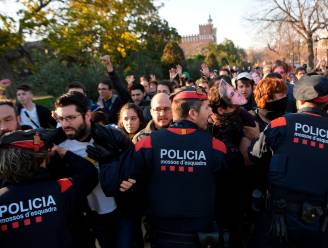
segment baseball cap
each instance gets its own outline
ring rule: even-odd
[[[319,75],[311,75],[313,76],[304,75],[300,80],[296,81],[294,86],[293,93],[295,99],[300,100],[311,101],[309,100],[319,103],[328,103],[328,80],[326,77]]]
[[[243,72],[238,74],[236,79],[239,80],[243,78],[245,78],[249,80],[252,80],[253,82],[253,79],[250,73],[246,72]]]

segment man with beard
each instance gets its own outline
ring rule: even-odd
[[[324,110],[328,103],[328,79],[320,75],[304,76],[295,83],[293,94],[297,102],[298,114],[287,114],[271,121],[250,149],[250,156],[258,160],[270,163],[267,174],[269,183],[268,188],[269,194],[267,207],[258,222],[255,243],[249,247],[301,247],[305,248],[310,247],[328,247],[328,185],[327,181],[328,169],[326,165],[328,153],[328,123],[327,114]]]
[[[102,126],[91,123],[91,113],[88,108],[87,100],[84,95],[78,92],[72,92],[63,95],[58,98],[55,103],[55,117],[60,124],[66,138],[62,139],[59,146],[89,160],[86,151],[87,145],[97,146],[97,142],[106,147],[116,145],[116,153],[128,147],[130,143],[119,130],[109,127]],[[88,196],[87,199],[90,210],[87,215],[89,222],[81,225],[91,225],[93,231],[99,243],[102,248],[113,247],[115,243],[117,227],[117,217],[116,203],[114,197],[106,197],[99,183]],[[79,247],[87,247],[88,245],[82,241]],[[98,166],[95,160],[94,162],[95,166]],[[81,239],[81,233],[80,236],[76,239]],[[113,144],[114,141],[119,143]]]
[[[161,128],[167,128],[170,124],[172,120],[171,102],[169,98],[169,95],[165,93],[158,93],[152,98],[150,108],[151,106],[150,111],[152,118],[152,119],[147,125],[145,128],[135,135],[132,141],[134,143],[136,143],[143,138],[148,135],[152,132]]]

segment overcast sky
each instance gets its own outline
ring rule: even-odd
[[[231,39],[237,46],[244,48],[261,46],[258,37],[255,37],[255,28],[244,19],[254,12],[255,5],[254,0],[189,0],[155,0],[155,4],[158,5],[163,2],[165,6],[161,8],[159,12],[161,17],[162,17],[168,21],[169,25],[176,28],[180,35],[198,34],[198,24],[206,24],[210,14],[212,18],[214,26],[217,28],[217,39],[219,43],[225,38]],[[12,15],[17,11],[17,5],[15,0],[0,0],[0,12]]]

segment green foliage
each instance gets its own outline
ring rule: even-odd
[[[163,54],[161,60],[164,65],[170,66],[174,66],[179,64],[183,66],[185,65],[185,58],[184,53],[180,46],[179,46],[177,42],[173,41],[169,41],[164,48]]]
[[[94,61],[87,65],[69,64],[66,62],[61,61],[55,58],[38,61],[38,71],[34,74],[26,78],[24,82],[29,84],[33,87],[34,95],[51,95],[56,97],[64,93],[68,84],[73,81],[78,81],[84,84],[87,89],[89,97],[93,98],[97,98],[97,85],[99,81],[103,78],[107,76],[104,68],[98,61]],[[23,83],[23,82],[18,82],[18,84]]]
[[[206,55],[205,62],[209,67],[210,69],[215,70],[213,69],[218,69],[218,64],[215,54],[212,52],[210,52]]]
[[[200,55],[198,55],[191,59],[187,59],[186,64],[186,69],[184,69],[184,71],[188,71],[190,74],[192,78],[196,80],[196,79],[200,78],[200,71],[201,65],[204,61],[204,56]]]
[[[37,97],[33,99],[34,103],[41,105],[48,108],[49,109],[53,109],[54,104],[55,100],[56,99],[52,96],[47,96],[43,97]]]
[[[243,49],[236,47],[232,40],[228,40],[230,39],[225,39],[222,43],[218,44],[213,44],[213,43],[208,46],[207,51],[206,61],[211,68],[214,66],[215,68],[215,63],[218,63],[219,66],[231,65],[242,66],[246,63],[247,57],[246,53]]]

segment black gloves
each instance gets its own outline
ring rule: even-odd
[[[108,126],[104,126],[96,123],[92,123],[91,131],[91,135],[94,140],[95,144],[99,145],[108,150],[112,152],[113,154],[118,155],[123,151],[125,150],[132,144],[128,137],[125,135],[118,129]]]
[[[109,150],[100,145],[96,144],[93,145],[88,145],[86,151],[89,157],[92,159],[97,160],[100,165],[103,164],[110,162],[114,156],[113,155],[112,151]]]

